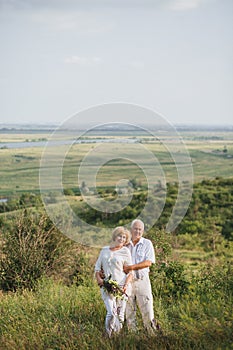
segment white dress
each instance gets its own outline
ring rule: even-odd
[[[124,284],[127,277],[123,270],[123,265],[131,265],[132,263],[131,255],[129,249],[125,246],[118,250],[114,251],[110,250],[109,246],[102,248],[102,249],[95,265],[95,271],[101,271],[102,268],[107,279],[110,275],[112,279],[117,281],[119,285],[123,287]],[[112,332],[119,332],[122,327],[124,320],[125,311],[127,300],[127,298],[119,299],[108,293],[101,287],[101,293],[107,312],[105,322],[105,326],[107,333],[110,338]],[[127,290],[127,295],[129,295],[131,286],[129,286]]]

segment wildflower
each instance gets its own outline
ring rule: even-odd
[[[127,298],[127,295],[122,289],[119,285],[117,281],[112,279],[110,274],[110,276],[109,277],[104,279],[103,286],[104,290],[108,293],[113,295],[113,296],[117,298],[121,298],[122,299],[125,295]]]

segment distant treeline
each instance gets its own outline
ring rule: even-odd
[[[225,137],[221,136],[222,137],[213,135],[211,136],[197,136],[193,137],[193,140],[224,140],[224,138]]]
[[[192,199],[186,214],[176,229],[176,234],[206,234],[220,235],[228,240],[233,240],[233,223],[232,219],[233,215],[233,178],[217,178],[213,180],[204,180],[200,183],[194,184]],[[131,201],[124,209],[110,213],[102,208],[101,210],[94,209],[85,202],[81,200],[75,202],[72,208],[84,221],[92,225],[104,226],[125,225],[140,214],[146,202],[149,202],[149,212],[145,222],[149,223],[154,217],[156,210],[160,210],[159,205],[166,191],[166,198],[165,205],[160,216],[154,225],[159,229],[165,229],[167,223],[170,217],[177,198],[178,187],[178,183],[168,183],[166,190],[163,187],[159,187],[155,188],[153,193],[148,197],[147,190],[143,189],[134,193]],[[9,212],[27,207],[42,207],[42,201],[39,194],[30,193],[26,193],[9,198],[7,202],[0,203],[0,213]],[[110,200],[115,200],[116,209],[121,207],[121,199],[113,189],[101,188],[98,194],[104,198],[106,202],[106,209]],[[80,191],[74,189],[67,189],[63,192],[68,196],[80,195]],[[48,198],[47,203],[56,203],[56,197],[52,192]]]
[[[0,133],[28,133],[33,132],[31,133],[38,132],[53,132],[60,125],[58,124],[0,124]],[[191,131],[199,132],[206,131],[212,131],[229,132],[233,131],[233,125],[193,125],[177,124],[173,127],[178,131],[184,132]],[[105,125],[97,126],[93,129],[89,130],[88,134],[94,133],[97,131],[115,131],[113,130],[120,131],[130,130],[134,131],[139,129],[138,127],[121,123],[113,123]],[[73,130],[75,126],[79,130],[85,130],[91,126],[83,123],[81,124],[72,126],[71,129],[67,128],[60,128],[60,131]],[[144,126],[147,130],[148,126],[150,130],[158,130],[158,125],[150,124],[145,124]],[[160,130],[167,129],[167,125],[161,124],[159,127]],[[139,132],[144,132],[141,128]]]
[[[200,234],[207,235],[208,233],[217,235],[221,234],[226,240],[233,240],[233,223],[232,219],[233,215],[233,179],[216,178],[215,180],[205,180],[194,185],[192,199],[189,205],[188,211],[176,230],[175,234]],[[149,223],[150,219],[154,217],[156,210],[160,209],[158,205],[163,189],[156,188],[148,199],[147,191],[142,191],[134,195],[128,206],[119,212],[111,213],[96,210],[85,204],[80,209],[80,206],[74,207],[78,215],[87,222],[93,225],[98,224],[109,225],[126,224],[133,218],[137,217],[141,212],[144,207],[146,202],[149,202],[148,216],[144,221]],[[154,225],[159,229],[165,229],[167,223],[170,217],[177,199],[178,183],[170,184],[168,182],[166,192],[166,202],[162,213]]]

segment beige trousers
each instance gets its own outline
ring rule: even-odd
[[[126,320],[128,328],[132,330],[136,330],[136,306],[137,304],[141,313],[144,326],[149,332],[153,331],[155,326],[154,316],[153,303],[153,299],[150,280],[148,275],[142,279],[137,279],[133,280],[132,285],[132,293],[129,297],[126,308]]]

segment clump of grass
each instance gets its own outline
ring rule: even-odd
[[[207,300],[197,297],[193,290],[185,296],[168,304],[160,298],[155,299],[154,305],[156,316],[162,325],[163,333],[156,336],[148,336],[139,321],[138,333],[129,333],[125,326],[120,334],[110,339],[103,338],[104,328],[105,308],[101,298],[98,286],[93,282],[93,286],[67,286],[60,282],[47,278],[42,278],[34,291],[25,290],[12,293],[2,294],[0,298],[0,350],[28,349],[49,350],[100,349],[141,350],[154,349],[163,350],[183,349],[187,350],[196,349],[204,350],[215,349],[230,349],[232,338],[232,329],[231,300],[219,297]]]
[[[97,287],[78,287],[74,285],[69,287],[57,282],[48,279],[44,279],[40,281],[35,292],[24,290],[22,293],[8,294],[1,296],[1,305],[0,328],[1,343],[4,349],[24,349],[28,348],[45,349],[56,349],[69,348],[69,344],[78,345],[82,340],[84,343],[95,334],[100,338],[99,329],[103,322],[104,310],[102,305],[97,306],[100,299]]]

